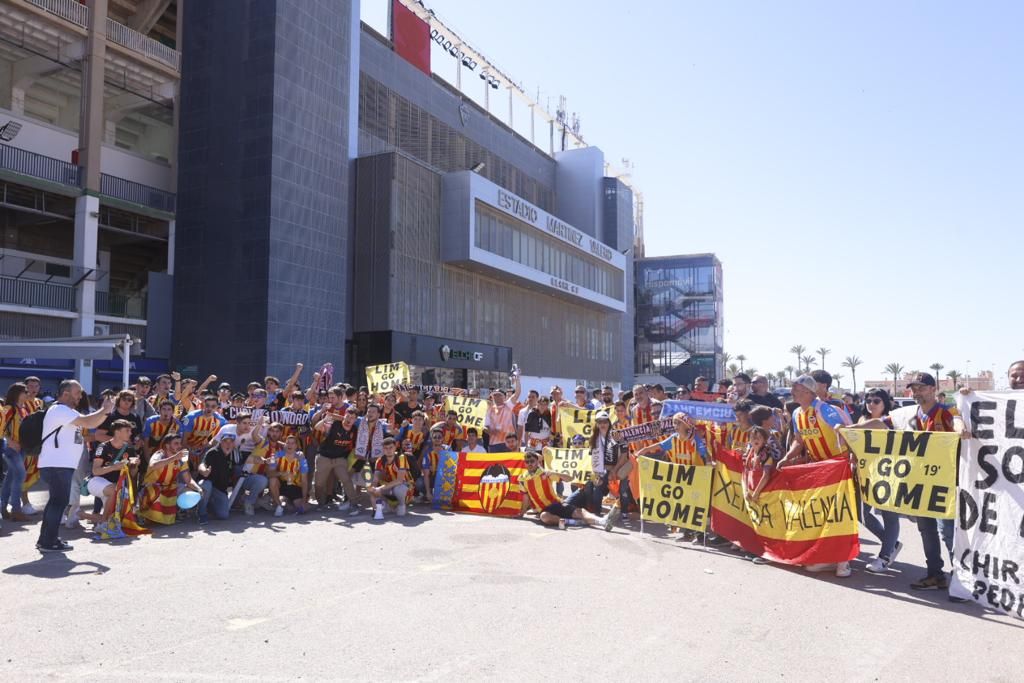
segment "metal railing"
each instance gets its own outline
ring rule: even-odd
[[[181,56],[180,52],[161,43],[112,19],[107,18],[107,37],[112,42],[150,57],[166,64],[176,70],[180,72]]]
[[[108,40],[131,50],[138,52],[165,64],[180,72],[181,58],[180,52],[163,44],[108,17],[106,24],[106,32]],[[26,0],[30,3],[83,28],[88,28],[90,20],[90,9],[76,0]]]
[[[72,23],[76,24],[84,28],[88,28],[90,11],[88,7],[77,0],[26,0],[31,4],[35,5]]]
[[[10,304],[69,311],[76,311],[76,294],[74,286],[16,278],[9,276],[0,276],[0,302]]]
[[[119,199],[169,213],[174,213],[176,205],[176,195],[150,186],[106,174],[101,174],[100,187],[100,193],[109,197]]]
[[[61,184],[79,187],[80,171],[78,166],[68,162],[39,154],[8,145],[0,144],[0,168]]]
[[[95,314],[127,318],[146,319],[146,296],[140,293],[124,294],[113,292],[103,292],[97,291],[95,299]]]

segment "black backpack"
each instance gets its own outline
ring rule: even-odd
[[[59,431],[61,426],[43,437],[43,423],[47,409],[34,412],[22,420],[19,431],[20,441],[23,455],[38,456],[44,442]]]

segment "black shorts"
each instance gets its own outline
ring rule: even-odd
[[[303,496],[301,487],[293,484],[282,484],[280,488],[280,495],[289,500],[297,500],[302,498]]]
[[[563,519],[572,519],[574,513],[577,509],[576,507],[560,502],[550,504],[542,511],[551,514]]]

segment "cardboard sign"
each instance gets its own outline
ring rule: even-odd
[[[640,506],[642,519],[698,531],[706,530],[709,520],[713,467],[705,465],[678,465],[641,456],[638,461],[640,484]]]
[[[872,507],[906,514],[917,517],[953,518],[955,514],[956,492],[956,462],[959,439],[954,433],[843,429],[842,435],[856,456],[859,486],[865,502]]]
[[[574,483],[586,483],[593,471],[591,450],[587,448],[572,448],[568,449],[547,447],[543,449],[544,463],[544,468],[549,471],[570,475]]]
[[[454,411],[458,414],[457,421],[463,428],[474,427],[482,435],[488,407],[487,401],[483,399],[460,396],[447,396],[445,402],[445,412]]]
[[[405,362],[396,362],[386,364],[366,367],[367,385],[371,394],[384,393],[389,393],[400,385],[407,385],[410,381],[410,374],[408,366]]]

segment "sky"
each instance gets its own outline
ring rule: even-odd
[[[631,159],[634,182],[644,194],[646,253],[650,256],[713,251],[723,263],[725,350],[762,371],[777,371],[796,362],[790,347],[831,348],[824,367],[849,379],[841,359],[854,354],[863,360],[857,380],[881,378],[888,362],[923,371],[936,362],[961,372],[991,370],[1001,379],[1011,361],[1024,357],[1024,318],[1013,318],[1010,309],[1022,296],[1015,271],[1024,238],[1024,2],[717,2],[570,0],[467,3],[461,0],[425,0],[428,7],[543,102],[565,95],[569,111],[580,113],[582,135],[610,160]],[[362,0],[363,20],[381,29],[387,0]]]

